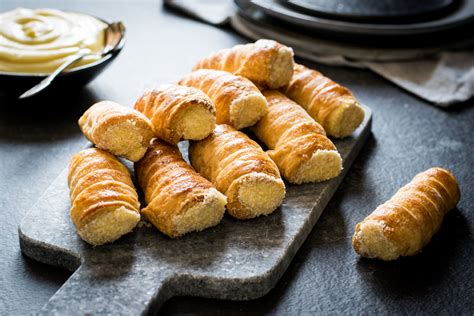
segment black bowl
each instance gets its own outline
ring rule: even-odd
[[[54,80],[48,88],[38,94],[38,95],[47,94],[54,94],[55,91],[61,91],[81,88],[94,79],[116,58],[123,48],[125,41],[125,33],[116,50],[110,53],[98,60],[92,63],[84,65],[62,73]],[[14,98],[20,95],[37,84],[49,74],[47,74],[0,72],[0,96],[5,96],[9,98]],[[108,25],[109,23],[101,19],[96,18]]]

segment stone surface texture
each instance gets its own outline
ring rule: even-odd
[[[474,231],[474,175],[472,171],[474,163],[474,100],[447,111],[436,108],[406,93],[373,74],[359,70],[307,64],[350,88],[361,102],[369,106],[373,112],[372,134],[313,229],[278,282],[268,294],[258,299],[245,301],[207,299],[184,296],[174,297],[163,304],[159,314],[226,314],[233,315],[266,314],[294,315],[299,314],[443,314],[461,315],[471,314],[474,309],[473,279]],[[86,12],[110,20],[123,20],[128,27],[126,47],[116,61],[97,79],[81,91],[64,93],[25,104],[0,98],[0,206],[2,218],[0,224],[0,315],[24,315],[38,312],[71,275],[68,271],[40,263],[21,254],[17,227],[27,212],[61,172],[73,154],[84,147],[84,139],[77,125],[77,120],[85,109],[98,100],[108,99],[130,106],[143,91],[158,84],[174,81],[191,69],[197,59],[215,50],[246,42],[228,29],[211,27],[165,11],[157,1],[131,1],[83,0],[71,1],[1,0],[0,12],[19,7],[49,7]],[[391,196],[417,173],[433,166],[441,166],[451,169],[457,177],[462,191],[461,202],[447,216],[440,231],[420,255],[388,263],[360,259],[351,248],[350,240],[356,224]],[[79,264],[72,255],[72,264]],[[138,238],[137,233],[126,238]]]

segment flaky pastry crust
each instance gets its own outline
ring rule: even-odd
[[[267,152],[276,164],[284,177],[291,183],[319,182],[336,177],[342,169],[342,160],[334,144],[327,138],[323,127],[308,115],[304,109],[281,93],[275,90],[268,90],[263,92],[269,106],[269,111],[252,129],[257,137],[269,148]]]
[[[92,106],[83,114],[79,120],[79,126],[85,137],[99,148],[106,150],[115,155],[134,161],[139,160],[144,154],[150,142],[154,135],[150,121],[141,113],[133,109],[128,108],[111,101],[103,101],[97,103]]]
[[[193,70],[202,69],[213,69],[226,71],[247,78],[256,84],[260,88],[276,89],[288,84],[292,76],[292,71],[294,63],[292,49],[277,42],[272,40],[261,39],[253,43],[242,45],[237,45],[231,48],[220,50],[201,60],[196,64]]]
[[[280,205],[285,194],[285,187],[276,165],[260,147],[243,133],[225,124],[216,127],[212,134],[203,140],[191,143],[189,149],[189,157],[192,164],[197,171],[206,178],[213,182],[218,190],[226,195],[228,200],[227,209],[229,214],[239,219],[247,219],[270,214]]]
[[[412,181],[403,187],[389,200],[376,208],[376,210],[362,221],[356,225],[355,232],[352,240],[352,244],[356,252],[363,257],[374,258],[385,260],[394,260],[401,256],[411,256],[421,251],[424,246],[428,244],[432,237],[439,229],[446,213],[455,207],[460,198],[460,190],[454,175],[446,169],[440,168],[431,168],[415,176]]]
[[[172,144],[176,144],[182,140],[199,140],[208,136],[215,127],[215,109],[213,104],[209,97],[201,91],[195,88],[178,85],[167,84],[149,91],[140,97],[135,104],[134,108],[144,114],[152,123],[155,134],[160,138]]]
[[[255,124],[267,111],[267,103],[260,91],[252,82],[242,77],[223,71],[205,69],[201,69],[188,74],[179,81],[180,84],[200,89],[210,97],[216,108],[216,122],[219,124],[227,124],[232,126],[237,129],[241,129]]]
[[[314,119],[323,126],[327,134],[334,137],[345,137],[351,135],[354,131],[362,122],[364,118],[364,111],[351,92],[346,88],[336,83],[319,72],[308,68],[302,65],[295,64],[293,76],[289,84],[285,87],[281,89],[286,95],[304,108],[310,115]]]
[[[106,151],[95,148],[90,148],[81,151],[73,156],[69,165],[68,184],[70,189],[71,207],[70,215],[81,238],[92,245],[100,245],[114,241],[132,230],[140,220],[138,198],[127,168],[116,158]]]
[[[199,231],[218,224],[221,220],[225,211],[226,197],[218,192],[210,182],[201,176],[189,165],[183,159],[178,147],[164,142],[158,139],[154,139],[144,158],[135,164],[135,170],[139,184],[144,193],[147,206],[141,210],[142,214],[156,227],[165,234],[171,237],[177,237],[192,231]]]

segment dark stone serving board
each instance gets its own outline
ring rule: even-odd
[[[158,310],[162,303],[172,296],[184,295],[237,300],[255,299],[268,293],[280,278],[290,263],[295,254],[312,229],[370,134],[372,114],[370,108],[364,107],[366,116],[364,121],[352,137],[334,141],[343,159],[344,170],[339,177],[322,183],[301,185],[287,185],[287,193],[282,206],[271,215],[247,221],[239,221],[226,216],[220,225],[198,233],[192,233],[175,240],[166,237],[153,227],[142,226],[114,243],[93,248],[79,238],[69,217],[70,203],[65,171],[54,181],[21,222],[19,227],[20,245],[25,255],[41,262],[64,268],[75,272],[42,309],[40,314],[99,314],[103,313],[118,314],[145,314]]]

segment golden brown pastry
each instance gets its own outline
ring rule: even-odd
[[[212,134],[203,140],[191,143],[189,149],[189,157],[192,164],[199,173],[214,183],[218,190],[227,196],[227,209],[230,215],[239,219],[248,219],[263,215],[267,215],[271,213],[280,205],[285,194],[285,187],[276,165],[260,147],[243,133],[227,125],[218,125]]]
[[[90,148],[81,151],[73,156],[69,165],[68,184],[70,189],[71,207],[71,217],[81,238],[90,244],[95,246],[115,241],[123,235],[131,231],[140,220],[138,198],[127,168],[116,158],[111,154],[103,150],[95,148]]]
[[[296,63],[294,73],[290,83],[285,87],[282,90],[286,95],[304,108],[310,115],[314,119],[323,126],[327,134],[334,137],[343,137],[351,135],[354,131],[362,122],[364,118],[364,111],[351,92],[346,88],[334,82],[317,71],[310,69]]]
[[[210,97],[216,108],[216,122],[219,124],[228,124],[237,129],[241,129],[255,124],[267,111],[267,103],[264,97],[255,85],[248,80],[242,77],[233,75],[224,71],[204,69],[192,72],[179,81],[180,84],[200,89]]]
[[[144,193],[148,206],[141,210],[145,217],[162,232],[171,237],[177,237],[192,231],[199,231],[217,225],[221,220],[225,211],[226,197],[215,189],[212,184],[201,176],[190,166],[184,161],[178,148],[155,138],[145,156],[135,164],[135,170],[140,185]]]
[[[176,144],[181,140],[200,140],[206,137],[212,132],[215,127],[215,109],[213,103],[206,94],[199,90],[194,88],[178,85],[163,85],[158,88],[145,93],[135,104],[135,109],[141,112],[151,120],[155,134],[160,138],[172,144]]]
[[[327,138],[323,128],[307,114],[305,110],[276,90],[268,90],[263,93],[267,100],[269,107],[269,111],[252,129],[256,135],[269,149],[267,153],[277,165],[281,173],[289,182],[298,184],[308,182],[318,182],[336,177],[342,169],[342,160],[334,144]]]
[[[371,214],[361,222],[357,224],[352,241],[353,247],[358,254],[364,257],[386,260],[393,260],[401,256],[411,256],[421,251],[424,246],[428,244],[432,237],[439,229],[446,213],[456,206],[460,198],[460,191],[454,175],[447,170],[440,168],[431,168],[415,176],[411,182],[403,187],[389,200],[380,206]]]
[[[213,69],[226,71],[249,79],[261,88],[277,89],[288,84],[292,76],[294,62],[292,49],[277,42],[272,40],[261,39],[254,43],[242,45],[237,45],[228,49],[223,49],[214,53],[198,62],[192,70],[201,69]]]
[[[103,101],[95,104],[86,111],[79,120],[79,126],[86,138],[93,143],[99,148],[106,150],[115,155],[123,157],[133,161],[139,160],[145,153],[150,141],[153,137],[153,130],[150,122],[142,113],[110,101]]]

